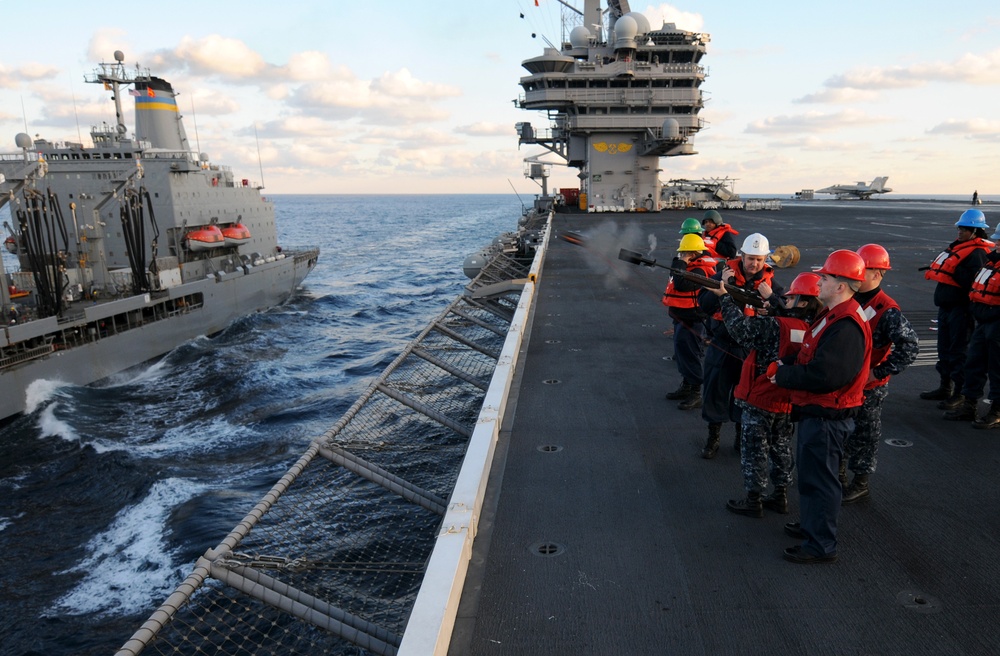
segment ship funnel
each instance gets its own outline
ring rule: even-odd
[[[168,82],[156,77],[136,79],[134,91],[129,91],[135,98],[136,135],[138,139],[148,141],[152,148],[175,151],[189,151],[189,146],[172,87]]]

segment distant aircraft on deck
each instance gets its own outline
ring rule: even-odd
[[[884,186],[889,177],[877,177],[869,184],[862,182],[858,182],[853,185],[842,185],[838,184],[822,189],[817,189],[815,193],[820,193],[833,194],[839,199],[859,198],[863,200],[870,199],[873,194],[879,194],[891,192],[893,190]]]

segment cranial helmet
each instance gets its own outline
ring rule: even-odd
[[[824,264],[816,273],[825,274],[857,281],[863,281],[865,278],[865,262],[858,253],[844,249],[835,251],[829,255]]]
[[[721,225],[723,223],[723,219],[721,215],[718,211],[714,210],[709,210],[705,212],[702,221],[709,220],[713,222],[717,225]]]
[[[820,277],[818,274],[810,272],[802,272],[792,282],[789,288],[784,294],[784,296],[792,296],[794,295],[815,297],[819,295],[819,287]]]
[[[680,234],[702,234],[704,230],[701,223],[696,218],[688,218],[683,221],[680,231]]]
[[[976,209],[971,209],[964,211],[955,225],[957,227],[978,228],[989,229],[983,211]]]
[[[700,235],[691,233],[693,234],[685,234],[681,239],[677,252],[694,252],[707,250],[704,241]]]
[[[877,244],[865,244],[856,251],[863,259],[866,268],[887,270],[891,269],[889,255],[885,248]]]
[[[765,256],[770,254],[769,243],[766,237],[759,233],[753,233],[746,237],[740,249],[740,253],[746,255],[752,255],[756,256],[761,255]]]

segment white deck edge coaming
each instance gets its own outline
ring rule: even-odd
[[[541,246],[537,250],[502,350],[488,389],[446,512],[403,636],[397,656],[413,656],[446,655],[449,648],[472,551],[500,429],[520,355],[523,339],[534,300],[537,281],[549,243],[552,217],[550,213]]]

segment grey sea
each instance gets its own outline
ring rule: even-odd
[[[463,261],[503,232],[515,229],[522,205],[514,195],[448,195],[372,196],[284,195],[274,197],[282,246],[320,246],[321,261],[295,296],[282,306],[237,321],[220,334],[198,338],[163,357],[93,386],[75,387],[51,380],[30,390],[30,412],[0,427],[0,545],[5,564],[0,570],[0,655],[113,654],[184,577],[198,556],[218,543],[287,469],[315,437],[332,425],[410,340],[464,288]],[[9,271],[17,262],[5,253]]]

